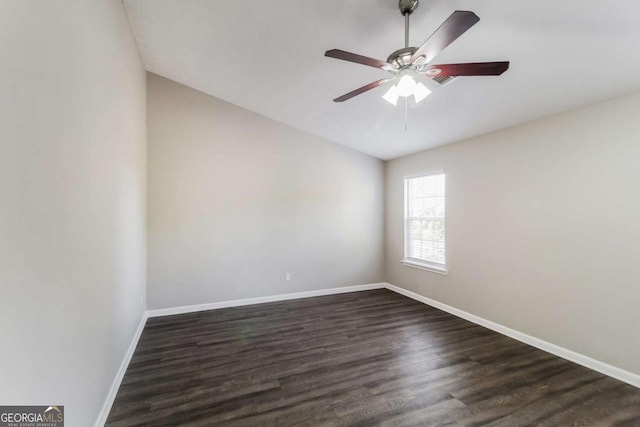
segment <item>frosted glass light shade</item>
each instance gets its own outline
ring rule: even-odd
[[[416,86],[416,83],[412,76],[405,74],[400,80],[397,85],[399,95],[405,97],[412,95]]]
[[[428,88],[421,83],[417,83],[414,88],[413,94],[415,99],[416,104],[420,102],[430,94],[431,92]]]
[[[384,99],[393,105],[397,105],[398,98],[399,96],[398,89],[396,85],[392,85],[389,89],[383,96]]]

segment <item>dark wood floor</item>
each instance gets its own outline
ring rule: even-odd
[[[439,426],[452,425],[475,426],[581,426],[585,425],[640,426],[640,390],[384,289],[149,319],[123,381],[108,420],[107,426],[240,425],[288,426],[292,425],[325,426]]]

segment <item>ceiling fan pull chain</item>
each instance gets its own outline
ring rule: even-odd
[[[408,97],[405,97],[405,131],[408,131]]]

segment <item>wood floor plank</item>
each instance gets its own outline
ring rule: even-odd
[[[173,426],[177,425],[280,426],[412,426],[517,426],[546,425],[640,426],[640,390],[451,315],[386,290],[368,291],[154,318],[148,320],[108,418],[106,426]]]

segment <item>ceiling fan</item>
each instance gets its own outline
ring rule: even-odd
[[[444,84],[454,78],[465,76],[499,76],[509,68],[509,61],[473,63],[447,64],[431,65],[435,57],[481,19],[476,14],[470,11],[454,11],[440,26],[420,47],[409,47],[409,17],[417,8],[420,0],[399,0],[399,9],[405,20],[405,47],[394,52],[384,61],[336,49],[326,51],[325,56],[382,69],[390,73],[390,77],[378,80],[334,99],[334,102],[343,102],[363,93],[392,81],[397,82],[382,97],[395,106],[399,97],[408,97],[413,95],[417,104],[432,92],[421,83],[416,82],[415,76],[425,76],[434,80],[440,84]]]

